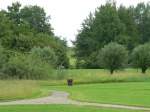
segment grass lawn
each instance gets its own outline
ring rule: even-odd
[[[150,83],[148,82],[141,82],[133,83],[129,82],[131,83],[114,83],[98,84],[94,84],[76,85],[72,86],[74,87],[60,86],[48,86],[46,87],[47,89],[58,90],[66,91],[70,93],[72,99],[74,99],[82,101],[95,102],[103,103],[118,104],[130,105],[141,106],[150,107]]]
[[[23,106],[0,106],[0,112],[146,112],[144,111],[139,111],[135,110],[137,111],[132,110],[116,109],[107,108],[109,109],[104,108],[88,107],[77,106],[67,105],[23,105],[25,106],[21,105]]]
[[[150,82],[136,82],[116,83],[106,83],[92,84],[88,84],[74,85],[73,87],[69,87],[65,85],[57,86],[51,86],[56,83],[57,84],[54,80],[54,82],[44,81],[0,81],[0,101],[7,100],[26,99],[31,98],[40,97],[44,96],[49,95],[51,90],[55,90],[66,91],[70,93],[70,97],[73,99],[82,101],[93,102],[105,103],[116,104],[133,105],[137,106],[141,106],[150,107]]]

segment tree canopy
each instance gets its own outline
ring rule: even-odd
[[[4,59],[5,63],[1,62],[2,63],[0,69],[0,76],[5,77],[9,76],[13,77],[22,78],[31,78],[35,77],[37,79],[49,74],[51,69],[56,69],[60,66],[64,66],[64,68],[68,68],[69,67],[69,63],[67,55],[67,48],[66,41],[58,37],[53,33],[53,29],[50,22],[50,17],[46,15],[44,9],[38,6],[28,6],[22,7],[20,3],[18,2],[14,2],[16,3],[12,3],[12,5],[8,6],[7,10],[1,10],[0,13],[0,45],[3,50],[1,51],[5,51],[5,55],[0,56],[2,57],[6,57]],[[3,52],[0,51],[1,55]],[[43,69],[41,68],[39,67],[43,67]],[[29,76],[27,75],[31,75],[31,77]]]
[[[119,69],[124,68],[127,63],[128,57],[128,52],[125,48],[125,47],[119,44],[115,43],[109,43],[109,44],[104,46],[99,53],[98,57],[97,58],[100,64],[100,66],[105,67],[103,68],[109,69],[109,70],[112,75],[114,71]]]
[[[77,58],[77,67],[82,68],[99,68],[98,64],[96,62],[96,57],[98,53],[99,49],[103,48],[103,47],[111,42],[115,42],[125,46],[129,51],[130,54],[134,48],[140,44],[144,43],[149,42],[150,34],[149,32],[150,28],[149,29],[150,21],[150,7],[149,3],[145,4],[141,3],[136,6],[134,6],[126,7],[122,5],[118,7],[117,7],[115,2],[112,2],[108,1],[105,5],[101,5],[99,8],[98,7],[94,13],[90,13],[88,17],[83,21],[82,26],[82,27],[78,33],[76,40],[74,43],[75,47],[75,54]]]

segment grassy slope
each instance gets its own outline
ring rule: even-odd
[[[135,110],[137,111],[131,110],[115,109],[107,109],[103,108],[89,107],[74,106],[70,105],[28,105],[24,106],[0,106],[0,111],[3,112],[145,112],[143,111],[139,111]]]
[[[95,102],[103,103],[118,104],[130,105],[141,106],[145,106],[150,107],[150,83],[146,82],[140,82],[136,83],[118,83],[100,84],[94,84],[80,85],[76,85],[72,87],[62,86],[57,86],[51,87],[53,86],[46,87],[49,89],[67,91],[71,94],[71,98],[82,101]]]

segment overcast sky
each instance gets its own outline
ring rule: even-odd
[[[0,0],[0,9],[6,9],[8,5],[9,5],[13,2],[19,1],[23,6],[26,5],[36,5],[40,6],[44,8],[47,14],[51,16],[51,23],[53,28],[56,35],[64,37],[68,42],[69,45],[71,45],[71,40],[75,40],[75,39],[78,29],[80,29],[81,24],[84,19],[86,18],[89,13],[94,11],[95,9],[96,8],[102,4],[104,4],[106,0]],[[118,5],[121,4],[126,5],[124,6],[135,5],[140,2],[147,2],[150,0],[116,0]]]

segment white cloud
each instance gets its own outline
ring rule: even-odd
[[[6,9],[8,5],[9,5],[13,2],[14,2],[18,1],[24,5],[38,5],[44,8],[49,16],[50,14],[51,16],[51,23],[54,29],[54,31],[56,35],[64,37],[69,43],[70,46],[71,44],[70,40],[75,40],[75,35],[77,34],[77,30],[80,29],[80,26],[82,22],[87,16],[89,13],[94,11],[96,7],[100,6],[100,5],[105,3],[105,0],[0,0],[0,9]],[[117,0],[117,4],[122,4],[127,6],[131,5],[135,5],[140,2],[147,2],[150,0]]]

